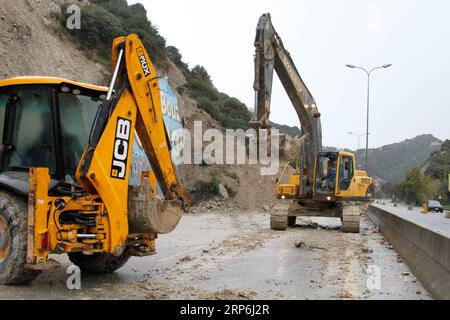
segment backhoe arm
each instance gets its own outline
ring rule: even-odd
[[[112,61],[114,73],[107,99],[103,103],[90,143],[79,171],[81,180],[85,182],[86,178],[90,178],[88,173],[91,167],[92,159],[98,144],[105,133],[105,129],[110,121],[112,113],[125,97],[130,94],[137,110],[134,116],[130,110],[130,116],[135,117],[136,121],[132,125],[136,130],[163,194],[166,200],[180,199],[184,207],[188,207],[190,202],[188,194],[180,184],[178,175],[170,153],[171,147],[165,127],[161,109],[158,76],[146,50],[137,35],[128,35],[130,36],[116,38],[113,43],[112,53],[113,51]],[[118,161],[114,163],[113,158],[112,171],[117,170],[121,179],[125,179],[127,175],[122,171],[124,165]],[[128,144],[131,149],[132,140]],[[130,166],[125,166],[126,172]],[[117,124],[117,131],[121,130]],[[113,96],[113,89],[116,90]],[[120,144],[116,139],[115,143]]]
[[[182,210],[187,211],[190,203],[188,194],[179,182],[179,177],[171,157],[170,146],[162,115],[158,78],[154,67],[140,39],[135,35],[114,39],[112,62],[114,71],[110,87],[106,98],[103,102],[94,125],[88,146],[80,162],[77,172],[77,178],[84,190],[91,194],[97,194],[104,205],[108,215],[110,234],[110,251],[117,255],[123,249],[129,235],[129,228],[136,232],[130,222],[130,215],[134,215],[136,211],[130,211],[129,202],[129,183],[133,142],[136,131],[138,135],[164,196],[164,200],[143,198],[136,203],[149,204],[145,207],[138,208],[137,214],[145,218],[141,221],[150,221],[147,229],[157,233],[167,233],[172,231],[180,220]]]

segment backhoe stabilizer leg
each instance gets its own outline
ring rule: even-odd
[[[59,268],[60,264],[53,260],[48,260],[48,212],[49,208],[48,201],[48,190],[50,179],[48,168],[31,168],[29,172],[29,187],[28,210],[28,228],[27,251],[27,263],[25,267],[32,270],[42,270]]]

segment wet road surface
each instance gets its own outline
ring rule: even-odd
[[[30,285],[14,287],[0,286],[0,299],[431,299],[426,291],[390,245],[381,235],[368,219],[363,218],[361,234],[343,234],[338,230],[340,223],[339,219],[313,218],[298,218],[296,227],[283,232],[269,230],[269,213],[255,212],[251,213],[211,213],[186,215],[173,233],[161,236],[157,242],[157,255],[144,258],[133,258],[121,269],[110,275],[82,275],[81,290],[68,290],[66,284],[67,278],[66,269],[71,264],[65,256],[53,257],[63,263],[63,267],[53,271],[45,271]]]

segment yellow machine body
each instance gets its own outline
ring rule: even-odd
[[[115,38],[112,50],[113,54],[112,63],[115,70],[119,71],[110,89],[53,77],[19,77],[0,81],[0,87],[36,85],[66,85],[75,91],[90,90],[107,100],[108,90],[112,90],[116,82],[128,84],[114,90],[111,100],[117,97],[100,133],[98,141],[95,146],[91,145],[86,148],[76,170],[76,180],[84,191],[76,195],[49,195],[50,179],[49,168],[31,168],[29,172],[28,213],[28,235],[27,268],[39,270],[45,269],[49,254],[79,252],[88,255],[100,253],[116,256],[122,255],[127,247],[144,245],[149,253],[155,252],[155,243],[158,233],[169,232],[176,224],[189,203],[189,196],[180,184],[172,158],[162,113],[158,76],[147,52],[137,35]],[[164,231],[149,228],[145,233],[132,233],[129,229],[129,184],[133,142],[136,134],[137,133],[154,172],[141,172],[143,184],[141,189],[156,203],[152,208],[159,210],[169,209],[170,228],[164,225],[165,212],[154,213],[159,224],[164,226]],[[83,219],[88,217],[90,224],[61,224],[60,216],[75,212]],[[158,182],[166,202],[156,198],[156,184]]]
[[[336,199],[349,200],[366,200],[371,197],[370,189],[373,184],[373,179],[368,176],[366,171],[356,170],[356,166],[355,155],[350,152],[344,152],[333,153],[333,156],[337,162],[336,167],[336,171],[334,187],[329,193],[325,194],[327,199],[336,200]],[[316,157],[316,161],[314,173],[314,184],[313,188],[314,192],[314,197],[323,197],[324,194],[319,194],[318,189],[318,176],[319,174],[318,169],[319,167],[318,162],[321,156],[320,154]],[[345,168],[344,157],[348,162],[347,176],[344,175]]]

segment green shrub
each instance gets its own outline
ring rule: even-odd
[[[170,46],[166,47],[166,53],[169,59],[181,70],[185,77],[189,77],[190,71],[188,65],[184,62],[183,62],[181,53],[179,52],[178,48],[177,48],[173,46]]]
[[[212,118],[216,120],[224,127],[228,129],[248,129],[248,123],[251,119],[251,115],[245,104],[244,104],[238,100],[218,91],[214,86],[208,73],[204,67],[200,66],[195,66],[192,70],[185,86],[190,96],[197,101],[198,107],[210,114]]]
[[[219,195],[219,187],[220,183],[219,179],[215,176],[208,182],[201,180],[196,181],[194,184],[192,192],[193,195],[195,200],[204,200],[212,198],[218,195]]]
[[[85,49],[87,53],[91,54],[93,58],[98,58],[109,61],[111,54],[111,47],[113,39],[119,36],[123,36],[134,33],[138,34],[147,50],[150,52],[152,60],[158,65],[166,56],[165,44],[165,39],[159,35],[158,30],[147,20],[147,12],[142,4],[128,5],[126,0],[91,0],[89,4],[82,7],[81,30],[67,30],[71,35],[78,39]],[[70,14],[66,14],[66,9],[71,4],[64,4],[62,7],[63,14],[61,18],[61,23],[65,26],[66,20]]]
[[[186,84],[186,88],[188,89],[191,96],[196,99],[202,97],[212,101],[218,101],[219,99],[219,95],[217,89],[216,89],[210,84],[206,81],[202,79],[194,78],[190,78]]]

